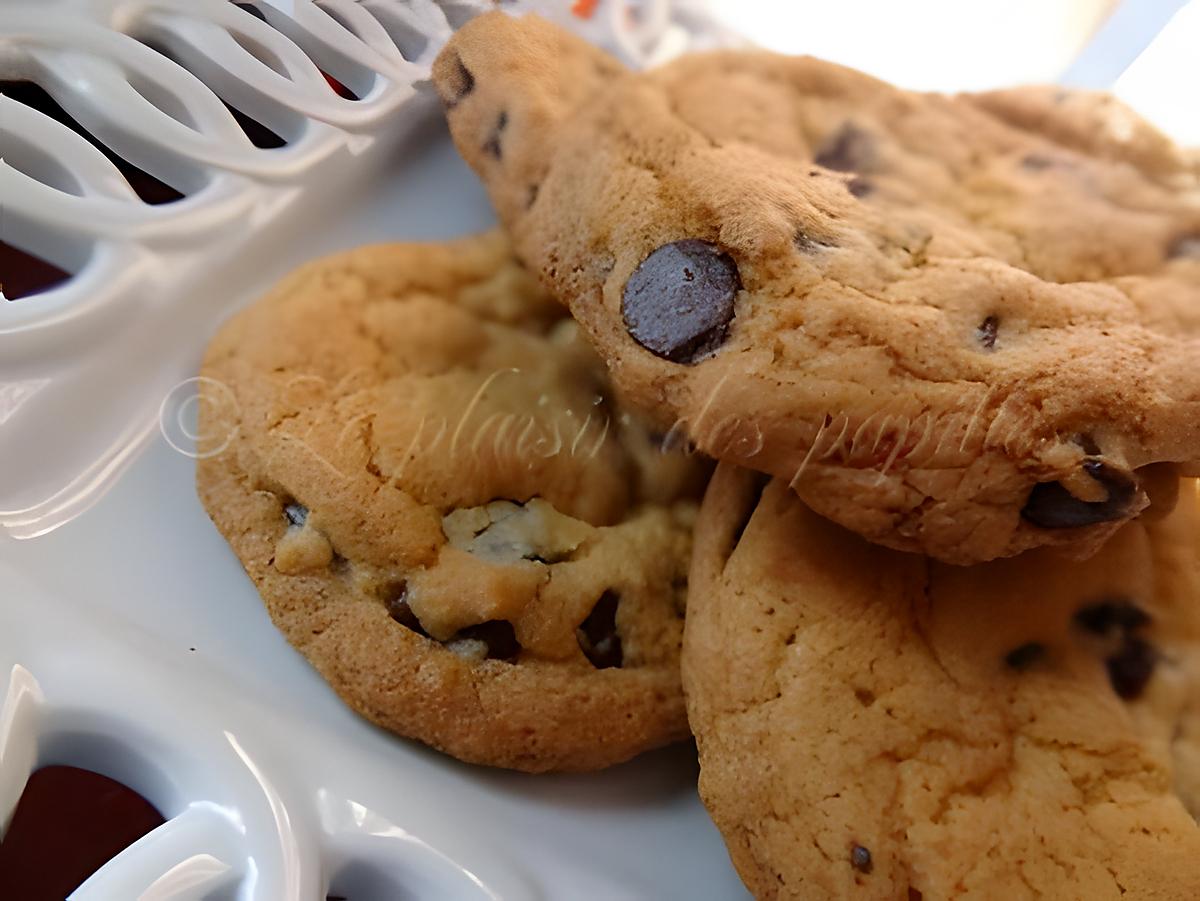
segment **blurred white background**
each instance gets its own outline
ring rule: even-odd
[[[787,53],[808,53],[853,66],[906,87],[918,89],[971,90],[1030,82],[1058,82],[1091,88],[1112,88],[1160,127],[1185,143],[1200,144],[1200,105],[1195,96],[1200,81],[1200,0],[994,0],[707,0],[719,19],[761,46]]]

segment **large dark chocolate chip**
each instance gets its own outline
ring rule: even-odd
[[[159,811],[137,792],[103,775],[70,766],[55,765],[39,769],[30,777],[0,843],[0,898],[24,901],[67,898],[83,882],[119,852],[166,821]]]
[[[1181,236],[1172,243],[1168,251],[1168,259],[1187,259],[1200,260],[1200,233]]]
[[[622,647],[616,624],[616,615],[619,604],[619,596],[616,592],[609,590],[604,592],[580,627],[576,630],[577,638],[581,649],[592,664],[598,669],[620,667],[623,662]]]
[[[501,111],[491,133],[482,148],[483,152],[497,160],[500,160],[502,156],[501,141],[502,134],[507,125],[508,118],[506,111]]]
[[[1147,626],[1151,620],[1150,615],[1126,598],[1110,598],[1084,607],[1077,611],[1074,617],[1076,625],[1088,632],[1101,636],[1115,633],[1127,634]]]
[[[819,165],[836,171],[851,172],[869,171],[873,166],[876,156],[876,142],[869,132],[851,122],[847,122],[818,149],[814,161]]]
[[[1048,529],[1080,528],[1121,519],[1127,516],[1137,492],[1137,483],[1130,475],[1099,460],[1089,459],[1083,463],[1084,471],[1107,489],[1108,497],[1102,501],[1090,502],[1077,499],[1059,482],[1041,483],[1034,486],[1022,511],[1022,517],[1037,527]]]
[[[638,343],[655,354],[673,362],[691,364],[718,349],[724,342],[733,316],[736,295],[741,285],[737,267],[732,258],[715,245],[701,240],[686,239],[661,246],[644,259],[627,281],[623,292],[622,313],[627,330]]]
[[[475,81],[473,74],[466,67],[457,55],[453,59],[451,71],[444,77],[439,85],[439,93],[446,108],[451,109],[464,99],[474,89]]]
[[[517,657],[521,649],[512,624],[502,620],[494,620],[462,628],[451,641],[469,640],[482,642],[487,646],[486,659],[510,661]]]
[[[408,629],[424,637],[429,637],[419,620],[408,604],[408,590],[406,581],[401,580],[385,584],[382,595],[384,606],[390,616],[394,621]]]
[[[1118,652],[1106,659],[1106,668],[1114,691],[1124,700],[1134,700],[1141,695],[1153,674],[1158,655],[1154,647],[1143,639],[1132,636],[1126,638]]]
[[[872,871],[873,865],[871,853],[868,848],[858,845],[852,847],[850,858],[851,864],[854,869],[864,874],[868,874]]]
[[[291,526],[300,527],[304,526],[308,517],[309,511],[305,506],[293,501],[285,504],[283,512],[286,519]]]
[[[1004,660],[1007,666],[1015,670],[1020,671],[1027,669],[1045,656],[1047,650],[1043,644],[1036,642],[1029,642],[1019,646],[1005,655]]]
[[[976,337],[981,346],[988,350],[993,350],[996,344],[998,333],[999,319],[995,315],[986,317],[976,330]]]

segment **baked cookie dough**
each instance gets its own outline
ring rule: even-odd
[[[715,457],[782,478],[815,510],[875,542],[957,563],[978,562],[1058,543],[1085,557],[1150,503],[1144,468],[1159,461],[1188,464],[1195,473],[1200,447],[1200,164],[1109,96],[1038,88],[954,97],[906,92],[852,70],[817,60],[738,50],[690,55],[651,72],[632,74],[602,52],[539,19],[492,13],[471,21],[447,44],[433,70],[456,145],[487,186],[520,255],[580,322],[626,395]]]
[[[549,300],[513,258],[505,238],[496,233],[448,243],[370,246],[307,265],[226,325],[212,342],[203,365],[202,434],[226,430],[226,449],[199,462],[197,487],[205,506],[258,588],[275,624],[352,708],[384,728],[422,741],[464,760],[531,771],[597,769],[688,735],[679,680],[679,658],[694,502],[706,474],[698,458],[660,451],[654,437],[613,399],[601,364],[561,307]]]
[[[1185,482],[1174,514],[1127,524],[1092,560],[1075,563],[1043,550],[969,569],[876,547],[811,512],[785,485],[721,463],[706,496],[697,529],[683,657],[685,691],[701,759],[700,790],[741,875],[759,899],[1027,899],[1184,901],[1200,897],[1200,619],[1200,499],[1195,482]]]

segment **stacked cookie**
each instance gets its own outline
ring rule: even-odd
[[[542,20],[491,13],[468,23],[439,55],[433,74],[456,145],[488,187],[505,231],[448,245],[373,247],[309,266],[226,327],[210,349],[204,373],[230,387],[241,411],[231,450],[200,465],[201,497],[257,584],[275,621],[351,706],[376,722],[468,760],[530,770],[599,768],[693,731],[701,757],[701,792],[747,885],[761,898],[1200,898],[1200,494],[1200,164],[1108,97],[1034,88],[957,97],[911,94],[832,64],[745,51],[699,55],[641,74]],[[710,457],[720,461],[696,518]]]

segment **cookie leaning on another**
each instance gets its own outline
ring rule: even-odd
[[[714,477],[698,520],[683,657],[685,691],[701,758],[700,790],[742,876],[759,899],[1022,899],[1185,901],[1200,897],[1200,631],[1200,495],[1195,482],[1185,482],[1176,511],[1165,519],[1127,524],[1092,560],[1074,564],[1047,550],[964,569],[871,545],[812,513],[780,480],[766,486],[754,475],[722,463]]]
[[[456,145],[485,182],[520,255],[570,307],[629,398],[682,429],[708,454],[784,478],[813,509],[878,543],[968,564],[1058,543],[1086,556],[1152,501],[1152,464],[1200,461],[1200,165],[1123,107],[1106,96],[1032,89],[953,97],[907,92],[834,64],[761,52],[697,53],[650,72],[631,74],[604,53],[540,19],[492,13],[469,22],[442,50],[433,71]]]
[[[644,428],[614,405],[601,365],[562,308],[548,300],[514,260],[505,239],[496,233],[449,243],[372,246],[309,264],[226,325],[210,346],[201,373],[227,387],[234,401],[233,438],[226,452],[199,463],[198,487],[205,506],[257,585],[273,620],[349,705],[378,724],[466,760],[533,771],[597,769],[687,735],[678,668],[694,497],[705,475],[696,461],[657,452]],[[219,426],[212,411],[205,431]]]

